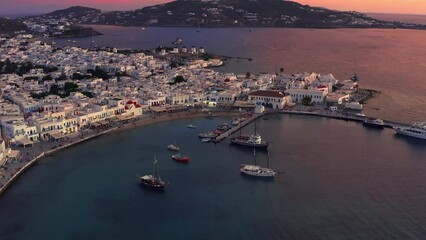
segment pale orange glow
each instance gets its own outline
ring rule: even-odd
[[[380,13],[394,13],[417,14],[426,14],[426,0],[295,0],[302,4],[307,4],[313,6],[317,6],[324,7],[332,9],[341,10],[353,10],[361,12],[371,13],[375,12]]]

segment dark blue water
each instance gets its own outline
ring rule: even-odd
[[[226,141],[219,144],[201,144],[196,136],[198,131],[207,130],[229,119],[222,118],[213,120],[202,119],[190,120],[199,128],[195,130],[187,129],[188,119],[147,126],[112,134],[93,140],[46,158],[22,176],[0,199],[0,240],[64,239],[317,239],[425,239],[426,230],[426,142],[396,136],[392,130],[373,130],[356,123],[312,117],[279,115],[266,120],[259,120],[257,127],[262,135],[272,141],[270,148],[270,164],[274,169],[286,172],[274,181],[265,181],[240,176],[239,167],[240,163],[253,163],[254,159],[251,149],[242,149],[231,146]],[[150,192],[138,186],[136,174],[151,173],[154,153],[158,157],[161,176],[171,184],[164,193]],[[187,165],[171,161],[166,145],[176,142],[193,160]],[[267,160],[267,153],[257,152],[257,162],[265,167]],[[242,132],[250,133],[253,125]]]

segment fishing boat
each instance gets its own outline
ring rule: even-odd
[[[184,41],[180,38],[178,38],[171,44],[177,45],[181,45],[183,42]]]
[[[238,125],[246,120],[245,118],[237,118],[235,119],[230,123],[234,126],[238,126]]]
[[[139,177],[139,181],[141,185],[147,188],[155,190],[164,190],[166,184],[161,178],[159,175],[157,166],[157,162],[158,162],[155,156],[154,157],[154,175],[146,175]]]
[[[374,127],[379,128],[384,128],[385,125],[383,120],[381,119],[374,119],[368,118],[364,120],[363,123],[366,126]]]
[[[201,138],[211,138],[209,139],[217,137],[219,134],[212,131],[208,131],[208,132],[201,133],[198,135],[200,139]]]
[[[192,129],[196,129],[197,127],[196,126],[192,124],[188,124],[187,127],[188,128]]]
[[[268,147],[269,146],[269,142],[267,141],[262,140],[262,139],[261,135],[257,134],[257,130],[256,125],[257,120],[255,120],[255,129],[254,134],[253,134],[249,136],[245,136],[241,135],[241,126],[240,129],[240,135],[236,137],[230,138],[231,144],[233,144],[241,146],[257,148],[262,148],[264,149]]]
[[[357,73],[357,64],[355,60],[354,67],[354,73],[352,77],[351,78],[352,81],[357,82],[359,81],[359,77]]]
[[[422,139],[426,140],[426,122],[417,122],[416,124],[415,122],[412,126],[406,127],[394,127],[394,130],[399,134],[411,137]]]
[[[178,151],[181,149],[179,147],[173,144],[170,144],[170,146],[169,144],[167,148],[172,151]]]
[[[218,125],[216,129],[224,132],[225,131],[226,131],[230,129],[230,125],[229,127],[228,123],[222,123],[224,124],[220,124],[219,127]]]
[[[256,153],[254,148],[254,151],[255,165],[252,165],[242,164],[240,168],[240,172],[243,174],[256,177],[271,178],[272,176],[272,178],[278,173],[272,169],[268,168],[262,168],[264,167],[257,166],[256,161]],[[268,153],[268,166],[269,168],[269,151]]]
[[[207,143],[211,141],[211,138],[202,138],[201,141],[203,143]]]
[[[238,126],[240,123],[240,119],[235,119],[230,123],[234,126]]]
[[[188,156],[182,156],[182,155],[178,153],[179,154],[172,155],[172,159],[176,161],[184,163],[188,163],[190,161],[190,157]]]

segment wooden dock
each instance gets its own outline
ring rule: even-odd
[[[261,114],[255,114],[248,119],[238,125],[233,127],[227,131],[221,134],[214,139],[213,138],[213,142],[217,143],[222,141],[226,138],[230,136],[234,133],[238,131],[252,122],[260,118],[266,114],[263,113]]]

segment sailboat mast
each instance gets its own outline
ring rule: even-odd
[[[155,155],[154,156],[155,159],[154,164],[154,170],[155,178],[158,178],[158,174],[157,163],[158,162]]]
[[[267,154],[268,158],[267,159],[267,168],[269,168],[269,163],[270,155],[268,150]]]
[[[239,134],[241,138],[242,130],[241,121],[242,117],[241,116],[241,112],[239,115]]]
[[[254,147],[253,151],[255,163],[255,166],[257,166],[256,152],[255,148]]]
[[[257,135],[257,124],[256,126],[257,122],[256,124],[257,120],[257,117],[255,117],[255,125],[254,123],[255,129],[254,134]]]

